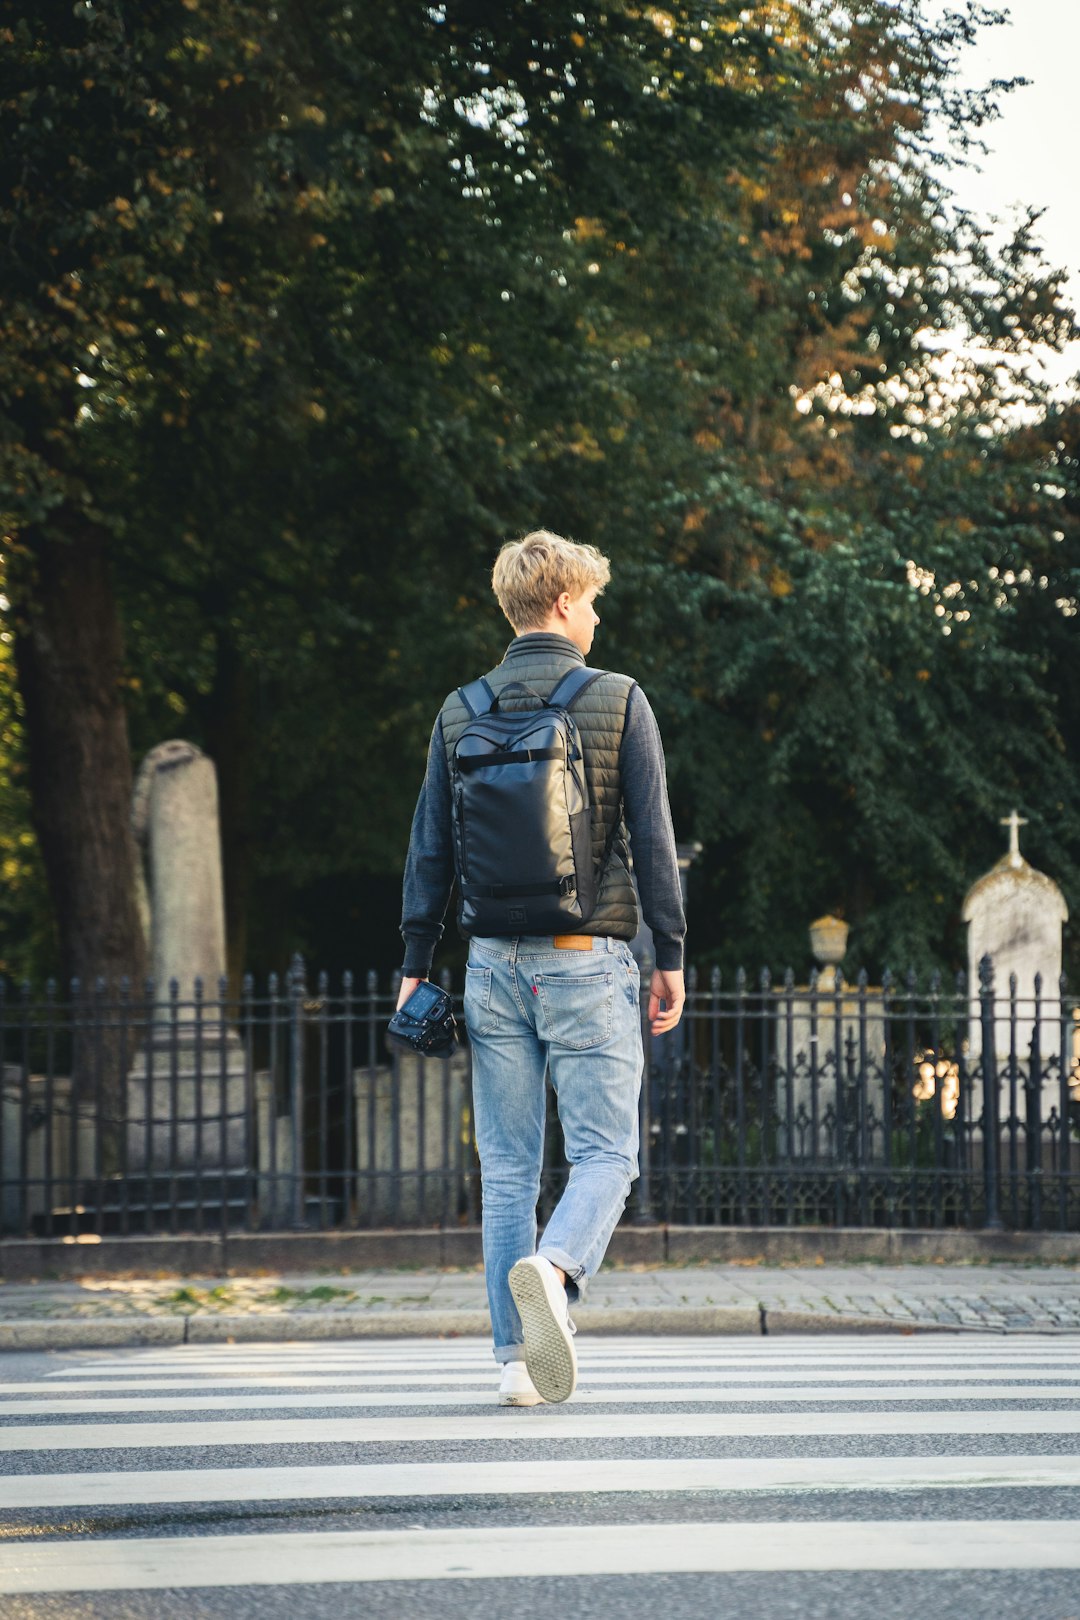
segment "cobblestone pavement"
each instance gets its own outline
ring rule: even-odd
[[[722,1330],[729,1318],[731,1331],[834,1331],[840,1327],[890,1323],[900,1328],[1045,1332],[1080,1331],[1080,1267],[995,1264],[890,1266],[868,1264],[840,1266],[693,1265],[608,1267],[599,1274],[579,1312],[594,1329],[608,1317],[626,1331],[626,1319],[638,1312],[649,1318],[649,1331]],[[221,1277],[162,1277],[0,1284],[0,1324],[135,1322],[151,1318],[246,1319],[253,1330],[261,1317],[267,1328],[322,1319],[331,1333],[375,1331],[391,1317],[408,1331],[449,1331],[460,1315],[460,1331],[477,1331],[464,1320],[486,1310],[482,1271],[477,1268],[436,1271],[407,1270]]]

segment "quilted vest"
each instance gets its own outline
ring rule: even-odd
[[[576,700],[572,712],[582,738],[588,787],[593,808],[593,857],[598,868],[613,827],[614,837],[592,916],[576,930],[588,935],[608,935],[631,941],[639,930],[637,900],[626,863],[626,831],[621,812],[621,786],[618,759],[629,695],[635,683],[631,676],[608,671]],[[513,681],[524,681],[546,699],[564,673],[576,663],[585,662],[568,638],[540,631],[516,638],[510,645],[502,663],[485,676],[497,695]],[[442,732],[450,765],[453,748],[471,716],[456,692],[449,694],[441,709]],[[508,710],[536,708],[535,700],[525,692],[513,692],[499,706]]]

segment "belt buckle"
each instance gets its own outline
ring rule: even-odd
[[[593,948],[594,936],[570,935],[554,936],[553,942],[556,950],[586,950],[591,951]]]

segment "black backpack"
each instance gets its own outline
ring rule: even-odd
[[[606,672],[579,665],[566,672],[546,700],[523,682],[510,682],[497,697],[484,677],[458,690],[471,718],[456,742],[450,760],[455,867],[460,894],[459,925],[466,936],[570,933],[589,918],[596,906],[598,879],[592,857],[592,811],[579,732],[569,709],[584,690]],[[516,687],[536,698],[540,708],[501,713],[500,698]]]

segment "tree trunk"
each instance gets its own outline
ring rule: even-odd
[[[63,974],[80,979],[85,997],[102,977],[113,1000],[120,977],[127,975],[137,993],[146,969],[146,948],[135,899],[136,848],[130,828],[132,773],[123,688],[123,638],[109,573],[105,535],[79,519],[67,531],[32,538],[25,574],[13,581],[16,665],[25,714],[33,816],[58,927]],[[84,1096],[99,1091],[107,1119],[123,1118],[124,1065],[134,1058],[132,1035],[107,1027],[76,1043],[73,1078]]]

